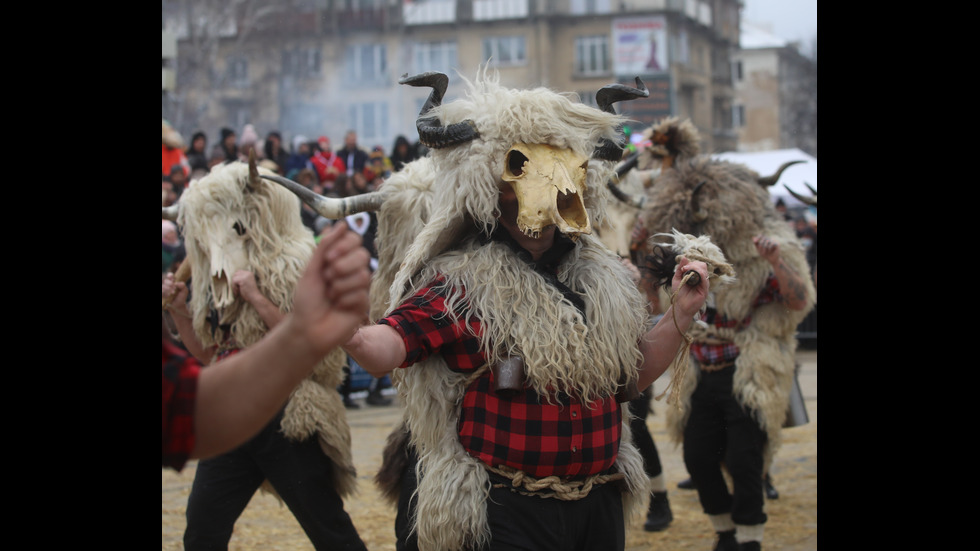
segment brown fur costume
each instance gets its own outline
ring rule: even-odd
[[[672,168],[663,170],[649,189],[641,219],[651,233],[668,233],[675,229],[689,234],[710,236],[734,269],[737,279],[719,290],[712,289],[717,312],[731,319],[742,319],[751,314],[751,323],[742,330],[721,336],[732,340],[741,351],[735,365],[733,391],[740,403],[753,410],[759,423],[768,436],[764,457],[766,471],[781,443],[781,430],[786,414],[795,367],[796,328],[816,302],[816,290],[810,277],[804,249],[792,228],[775,209],[760,175],[744,165],[713,159],[708,155],[689,154],[698,150],[674,143],[671,150],[683,153],[674,159]],[[800,311],[790,310],[777,301],[754,309],[750,306],[763,287],[773,267],[756,252],[752,237],[761,234],[768,236],[779,245],[781,257],[803,279],[807,296],[806,306]],[[690,402],[700,371],[691,368],[679,383],[680,408],[668,408],[668,428],[673,439],[679,443],[683,438],[683,429],[690,411]],[[693,127],[677,124],[673,131],[674,138],[696,144],[697,134]],[[691,336],[700,339],[709,336],[694,325]]]

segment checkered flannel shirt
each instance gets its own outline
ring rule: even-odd
[[[722,344],[706,344],[694,342],[691,346],[690,351],[701,365],[708,365],[734,361],[738,357],[739,349],[733,342]],[[703,319],[708,325],[723,328],[745,328],[751,321],[751,314],[740,320],[732,320],[720,314],[713,308],[708,308]],[[774,274],[770,274],[763,289],[753,303],[753,308],[776,301],[781,300],[778,281]]]
[[[186,463],[195,443],[194,424],[195,400],[197,392],[197,382],[201,367],[197,360],[164,338],[162,354],[162,466],[173,468],[179,472]]]
[[[505,465],[539,478],[554,475],[564,477],[582,477],[607,471],[617,459],[621,434],[621,409],[615,398],[611,396],[588,405],[572,396],[556,393],[551,404],[529,387],[513,398],[499,397],[493,390],[492,370],[488,370],[465,390],[457,433],[464,449],[473,456],[491,466]],[[447,313],[445,300],[446,286],[440,279],[419,292],[379,322],[394,327],[403,338],[407,351],[406,360],[399,368],[404,368],[439,353],[452,371],[471,374],[487,362],[480,347],[481,321],[472,318],[454,323]]]

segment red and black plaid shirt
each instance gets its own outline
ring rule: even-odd
[[[506,465],[538,478],[549,476],[578,477],[605,472],[617,459],[621,434],[621,409],[614,396],[594,402],[590,408],[575,397],[558,394],[550,405],[531,388],[525,388],[524,393],[512,398],[499,397],[493,390],[492,371],[488,370],[465,390],[458,428],[461,443],[468,453],[491,466]],[[462,373],[470,373],[483,366],[487,361],[480,347],[481,323],[474,318],[453,323],[446,310],[444,282],[440,279],[421,291],[379,322],[392,326],[403,338],[408,353],[401,369],[437,354],[441,355],[451,370]]]
[[[197,382],[201,367],[197,360],[164,338],[162,354],[162,465],[180,471],[186,463],[195,443],[194,423],[195,401],[197,390]]]
[[[691,346],[690,350],[700,364],[716,364],[733,361],[738,357],[739,351],[738,347],[732,342],[721,344],[706,344],[694,342]],[[751,322],[751,314],[740,320],[732,320],[723,315],[718,314],[714,308],[707,308],[703,319],[708,325],[723,328],[743,328]],[[774,274],[770,274],[763,289],[753,303],[753,308],[776,301],[781,300],[778,281]]]

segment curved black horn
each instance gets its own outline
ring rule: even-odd
[[[428,72],[410,77],[406,73],[398,83],[419,87],[426,86],[431,87],[432,91],[421,110],[416,123],[420,142],[427,147],[434,149],[444,148],[464,143],[476,139],[479,135],[474,122],[470,120],[443,126],[437,117],[426,116],[433,107],[440,106],[448,85],[448,76],[439,72]]]
[[[596,93],[596,102],[599,108],[607,113],[616,114],[613,103],[635,99],[649,96],[649,91],[645,86],[639,76],[635,77],[636,88],[631,87],[620,84],[612,84],[605,86]],[[598,159],[619,162],[622,158],[622,154],[625,143],[625,136],[621,125],[616,129],[619,136],[617,143],[607,139],[602,139],[599,146],[593,156]]]
[[[804,185],[812,192],[812,197],[807,197],[803,196],[791,189],[788,185],[784,184],[783,185],[790,194],[797,199],[803,203],[812,206],[817,207],[817,191],[812,187],[808,184],[804,182]]]
[[[334,220],[340,220],[349,215],[364,212],[373,212],[378,210],[384,202],[384,196],[381,191],[377,191],[341,198],[326,197],[319,195],[302,185],[284,177],[277,175],[262,174],[261,178],[273,181],[285,187],[291,191],[323,217]]]
[[[764,187],[768,187],[774,185],[778,180],[784,170],[788,167],[795,164],[807,162],[804,160],[796,160],[784,163],[779,167],[773,175],[765,177],[758,178],[758,183]]]
[[[629,194],[621,190],[612,180],[607,182],[607,186],[611,193],[621,202],[639,209],[643,208],[647,199],[646,194]]]

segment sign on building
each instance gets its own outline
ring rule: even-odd
[[[667,46],[667,23],[663,16],[653,17],[621,18],[613,20],[612,24],[614,72],[619,77],[630,78],[637,75],[641,77],[667,73],[669,69]]]

